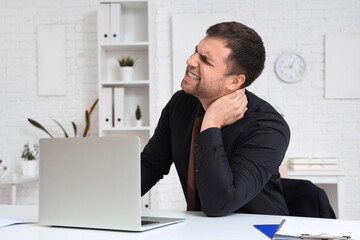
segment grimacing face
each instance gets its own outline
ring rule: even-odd
[[[182,89],[187,93],[198,97],[200,101],[209,103],[222,96],[230,92],[226,87],[226,85],[233,76],[226,76],[227,66],[227,59],[231,52],[231,49],[227,48],[224,40],[216,37],[206,37],[200,41],[200,42],[193,53],[186,62],[187,66],[184,78],[181,83]]]

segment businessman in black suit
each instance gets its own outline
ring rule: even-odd
[[[146,193],[163,175],[168,174],[171,164],[175,164],[188,205],[188,210],[202,211],[209,216],[223,216],[233,212],[288,215],[288,210],[283,195],[278,168],[282,161],[289,143],[290,131],[285,121],[270,104],[245,89],[260,75],[264,67],[265,51],[261,38],[254,30],[238,22],[224,22],[212,26],[207,30],[205,38],[201,40],[188,60],[184,78],[181,84],[182,90],[174,94],[163,110],[154,134],[141,154],[142,194]],[[199,123],[198,136],[194,127]]]

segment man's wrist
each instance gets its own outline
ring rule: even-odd
[[[202,123],[200,132],[201,132],[209,128],[213,128],[213,127],[217,128],[221,128],[221,124],[216,121],[208,119],[205,117]]]

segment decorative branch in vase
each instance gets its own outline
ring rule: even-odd
[[[96,99],[90,108],[90,109],[85,111],[85,128],[82,137],[87,137],[90,135],[91,119],[91,114],[93,111],[95,107],[98,102],[98,99]],[[54,136],[48,131],[39,123],[36,121],[32,119],[28,118],[28,120],[30,123],[32,125],[42,130],[46,133],[52,138],[54,138]],[[52,119],[62,130],[66,138],[70,137],[69,136],[69,135],[64,128],[59,122],[52,118]],[[77,137],[78,131],[77,125],[73,122],[72,123],[72,124],[74,132],[74,137]]]

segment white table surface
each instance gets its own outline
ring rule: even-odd
[[[202,212],[176,212],[148,210],[143,215],[166,217],[181,217],[186,218],[185,222],[139,233],[103,230],[83,229],[41,226],[34,224],[24,224],[16,225],[0,228],[0,239],[13,240],[20,240],[24,239],[29,240],[79,240],[100,240],[120,240],[124,239],[129,240],[140,239],[173,240],[184,239],[188,240],[195,239],[199,240],[204,239],[210,240],[214,239],[219,240],[223,239],[230,240],[234,239],[249,240],[270,240],[265,235],[252,226],[255,224],[279,224],[284,217],[280,216],[244,214],[232,214],[226,217],[214,218],[206,217]],[[24,206],[0,205],[0,216],[22,216],[25,218],[36,221],[37,219],[37,206]],[[343,220],[316,219],[317,223],[322,224],[332,221],[341,221]],[[314,220],[314,218],[295,218],[307,221]]]

